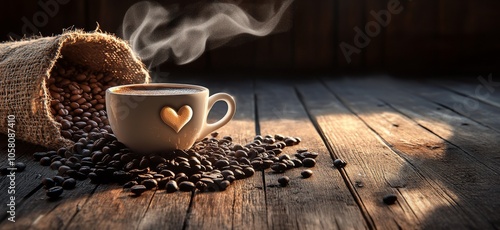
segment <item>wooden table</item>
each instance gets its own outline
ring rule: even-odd
[[[281,134],[302,137],[302,143],[296,147],[287,148],[285,152],[293,154],[297,148],[305,148],[320,153],[312,178],[300,179],[300,169],[293,169],[284,173],[292,179],[289,187],[276,186],[279,173],[259,172],[251,178],[236,181],[224,192],[195,193],[181,192],[169,194],[162,190],[150,191],[138,197],[132,197],[118,185],[94,185],[87,180],[78,182],[76,189],[65,191],[63,198],[56,201],[48,201],[40,182],[41,178],[55,175],[54,171],[33,161],[32,154],[44,148],[17,141],[17,160],[28,163],[26,171],[16,174],[16,223],[10,223],[5,212],[9,197],[7,190],[10,180],[5,176],[0,177],[1,222],[0,229],[255,229],[467,229],[500,229],[500,86],[490,84],[487,88],[479,79],[464,84],[457,81],[438,81],[426,82],[397,80],[387,77],[363,78],[311,78],[303,81],[282,79],[278,80],[251,79],[234,81],[220,80],[175,80],[205,85],[211,89],[211,93],[223,91],[233,94],[237,101],[237,111],[233,120],[219,131],[223,135],[231,135],[236,143],[247,143],[257,134]],[[388,194],[396,194],[399,200],[393,205],[385,205],[381,199]],[[4,135],[0,137],[3,167],[6,160],[7,139]],[[335,158],[341,158],[349,164],[339,171],[331,165]],[[212,115],[221,117],[226,108],[216,105]]]

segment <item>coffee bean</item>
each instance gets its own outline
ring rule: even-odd
[[[248,157],[247,151],[246,153],[244,150],[237,150],[235,153],[235,157],[240,158],[244,157]]]
[[[63,187],[60,186],[50,187],[46,192],[46,195],[50,198],[55,199],[53,198],[57,198],[61,196],[63,192]]]
[[[123,186],[124,189],[134,187],[132,186],[138,185],[137,181],[130,181],[126,182]]]
[[[227,189],[230,185],[230,181],[226,180],[223,180],[219,182],[218,185],[220,190],[223,191]]]
[[[254,175],[255,174],[255,170],[251,167],[247,167],[243,169],[243,171],[246,177],[250,177]]]
[[[175,177],[175,173],[169,170],[163,170],[159,173],[165,176],[166,177]]]
[[[22,162],[16,162],[14,168],[16,168],[16,172],[21,172],[25,170],[26,168],[26,164]]]
[[[51,163],[51,158],[49,157],[42,157],[39,161],[40,165],[45,166],[49,166]]]
[[[72,178],[67,178],[69,179],[64,180],[63,184],[62,182],[62,187],[65,189],[71,189],[75,188],[76,184],[76,180]]]
[[[60,166],[61,168],[62,164],[60,161],[55,161],[50,164],[50,168],[53,170],[58,170]]]
[[[141,184],[145,186],[148,190],[150,190],[157,187],[158,185],[157,180],[153,179],[147,179],[141,182]]]
[[[222,168],[226,166],[229,166],[229,161],[225,160],[219,160],[215,162],[214,166],[217,168]]]
[[[288,146],[293,146],[296,142],[296,140],[292,138],[287,138],[285,139],[284,140],[284,141],[287,147]]]
[[[135,185],[131,187],[130,190],[133,193],[137,196],[141,195],[143,193],[148,190],[147,189],[146,186],[142,185]]]
[[[304,152],[303,151],[302,156],[304,156],[304,158],[313,158],[313,159],[317,158],[317,157],[319,154],[315,152]]]
[[[314,167],[316,163],[316,161],[314,159],[310,158],[304,158],[302,161],[304,167]]]
[[[302,161],[299,159],[292,159],[293,164],[294,162],[295,167],[302,167],[303,165]]]
[[[335,159],[333,163],[334,167],[338,168],[339,169],[344,168],[347,164],[346,162],[341,159]]]
[[[63,165],[59,167],[58,170],[58,171],[60,175],[64,175],[67,171],[71,169],[70,167],[66,165]]]
[[[36,161],[40,161],[42,158],[47,156],[48,155],[47,152],[35,152],[33,155],[33,156]]]
[[[287,169],[287,165],[284,163],[276,163],[272,165],[271,168],[274,172],[278,173],[282,173]]]
[[[394,204],[397,200],[397,196],[393,194],[390,194],[383,197],[383,202],[388,205]]]
[[[184,181],[179,184],[179,190],[182,191],[188,192],[189,191],[194,191],[194,190],[196,187],[194,183],[189,181]]]
[[[42,183],[46,189],[48,189],[55,186],[56,185],[55,181],[51,178],[44,178],[43,180],[42,178]]]
[[[303,171],[302,170],[301,174],[303,178],[308,178],[312,176],[313,172],[313,171],[308,169]]]
[[[55,176],[51,179],[55,182],[55,185],[60,186],[61,186],[65,179],[66,178],[64,178],[61,176]]]
[[[283,177],[278,178],[278,183],[281,185],[279,186],[285,187],[289,185],[290,179],[290,178],[286,176],[281,176]]]
[[[196,185],[196,190],[197,188],[200,192],[204,192],[207,191],[208,187],[204,182],[200,181],[198,181],[197,183],[196,181],[195,187]]]
[[[179,187],[177,186],[177,182],[173,180],[170,180],[166,185],[166,191],[169,193],[175,192],[179,190]]]

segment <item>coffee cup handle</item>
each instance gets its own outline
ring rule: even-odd
[[[231,120],[235,113],[236,105],[234,98],[230,95],[226,93],[218,93],[209,97],[208,101],[207,116],[215,103],[218,101],[223,101],[227,103],[228,107],[226,114],[218,121],[214,123],[207,123],[200,133],[199,140],[203,139],[203,138],[209,134],[225,125]]]

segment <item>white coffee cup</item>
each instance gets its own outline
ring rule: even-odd
[[[209,90],[202,86],[183,84],[159,83],[139,84],[123,85],[110,88],[106,91],[106,107],[110,126],[118,140],[134,151],[144,153],[148,153],[180,149],[188,149],[198,140],[202,139],[207,135],[228,123],[232,118],[235,112],[235,100],[231,95],[224,93],[218,93],[209,97]],[[212,107],[217,101],[223,101],[227,103],[228,109],[225,115],[218,121],[214,123],[207,123],[207,117]]]

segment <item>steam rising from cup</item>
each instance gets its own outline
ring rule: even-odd
[[[246,34],[257,36],[266,36],[275,30],[284,14],[294,0],[286,0],[276,7],[272,4],[264,5],[263,10],[264,19],[258,20],[236,5],[229,3],[209,3],[200,7],[194,16],[180,14],[178,6],[167,9],[155,2],[144,1],[135,4],[129,8],[124,17],[122,28],[122,37],[129,41],[132,48],[150,68],[154,67],[172,58],[179,64],[185,64],[195,60],[202,55],[208,44],[210,48],[216,48],[228,42],[237,35]]]

